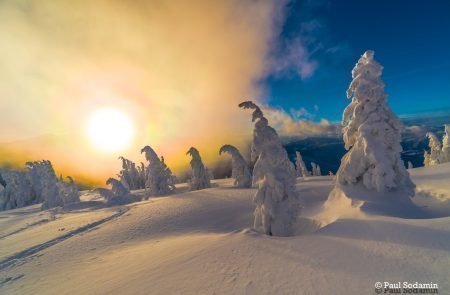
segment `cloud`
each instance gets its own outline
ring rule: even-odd
[[[318,66],[318,61],[311,58],[311,54],[304,41],[299,37],[286,41],[284,48],[277,53],[272,62],[272,73],[279,76],[281,75],[293,73],[304,79],[311,77],[315,72]]]
[[[192,145],[197,146],[208,163],[217,157],[217,149],[224,143],[238,144],[252,134],[249,114],[237,108],[237,104],[249,97],[260,98],[261,90],[257,83],[267,72],[267,57],[282,22],[284,1],[242,1],[238,0],[218,1],[201,0],[197,1],[137,1],[8,0],[0,2],[0,80],[1,126],[0,141],[10,141],[46,133],[63,135],[68,154],[57,158],[47,148],[36,152],[35,157],[48,158],[59,164],[102,179],[120,167],[116,154],[108,154],[95,150],[86,139],[84,125],[91,111],[105,106],[118,108],[129,114],[137,127],[135,139],[131,148],[120,154],[141,162],[140,147],[149,144],[165,156],[170,166],[186,166],[189,160],[184,153]],[[315,66],[298,66],[302,75],[309,75]],[[299,48],[294,46],[290,50],[292,58],[303,58]]]
[[[298,109],[290,109],[290,115],[294,118],[292,119],[298,120],[305,119],[310,120],[314,119],[316,115],[312,113],[309,112],[306,108],[302,107]]]
[[[296,119],[285,111],[281,109],[265,106],[261,109],[263,109],[265,115],[269,121],[269,123],[272,127],[276,129],[280,136],[295,137],[322,136],[339,135],[341,132],[341,126],[336,123],[332,123],[325,119],[321,119],[318,123],[314,122],[308,120]]]
[[[405,128],[406,130],[416,134],[425,134],[425,133],[424,129],[420,126],[416,125],[412,125],[410,126],[406,126]]]

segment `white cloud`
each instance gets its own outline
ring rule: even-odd
[[[292,116],[282,109],[268,107],[268,106],[261,107],[271,126],[276,129],[280,136],[298,137],[302,137],[322,135],[336,135],[340,134],[341,130],[340,125],[336,123],[332,123],[326,119],[322,119],[318,122],[314,122],[307,120],[296,119]]]

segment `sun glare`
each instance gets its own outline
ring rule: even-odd
[[[87,123],[87,133],[92,144],[97,148],[101,150],[110,152],[123,150],[125,148],[131,143],[134,131],[132,122],[128,115],[119,110],[107,108],[109,109],[101,109],[92,113]]]

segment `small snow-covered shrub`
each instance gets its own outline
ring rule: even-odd
[[[268,121],[259,107],[251,101],[245,101],[238,106],[245,109],[253,109],[252,120],[255,123],[253,135],[252,150],[252,159],[256,159],[254,171],[254,180],[260,185],[254,199],[256,204],[254,224],[255,229],[268,235],[283,236],[288,236],[293,234],[296,221],[300,209],[299,202],[299,197],[295,189],[296,179],[296,174],[294,166],[288,158],[287,152],[283,147],[276,131],[268,125]]]
[[[105,200],[108,205],[120,205],[130,203],[141,199],[131,194],[129,188],[125,186],[122,182],[114,178],[109,178],[106,182],[106,184],[111,186],[111,189],[100,188],[96,188],[95,191],[99,193]]]
[[[192,173],[192,177],[189,182],[190,190],[198,190],[207,188],[211,188],[210,176],[202,161],[199,151],[195,147],[191,147],[186,154],[191,156],[192,158],[190,162]]]
[[[223,153],[229,153],[232,158],[232,176],[235,180],[234,182],[234,186],[242,188],[248,188],[252,186],[252,178],[247,163],[237,148],[231,145],[223,145],[219,151],[219,155]]]

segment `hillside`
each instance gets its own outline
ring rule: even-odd
[[[304,181],[299,179],[296,187],[305,200],[304,218],[296,236],[287,238],[267,237],[251,231],[254,189],[232,189],[230,179],[216,181],[218,187],[189,193],[184,185],[180,185],[178,194],[118,207],[104,207],[97,195],[87,192],[83,197],[84,202],[77,207],[42,212],[35,206],[0,213],[0,294],[357,294],[373,294],[375,282],[392,282],[403,281],[439,284],[439,294],[450,293],[450,217],[430,219],[406,219],[366,214],[341,215],[338,220],[321,228],[310,217],[316,217],[332,186],[331,177],[313,177]],[[413,169],[411,173],[420,193],[415,197],[415,202],[445,211],[450,201],[450,186],[448,182],[450,164],[444,164],[436,167]]]

